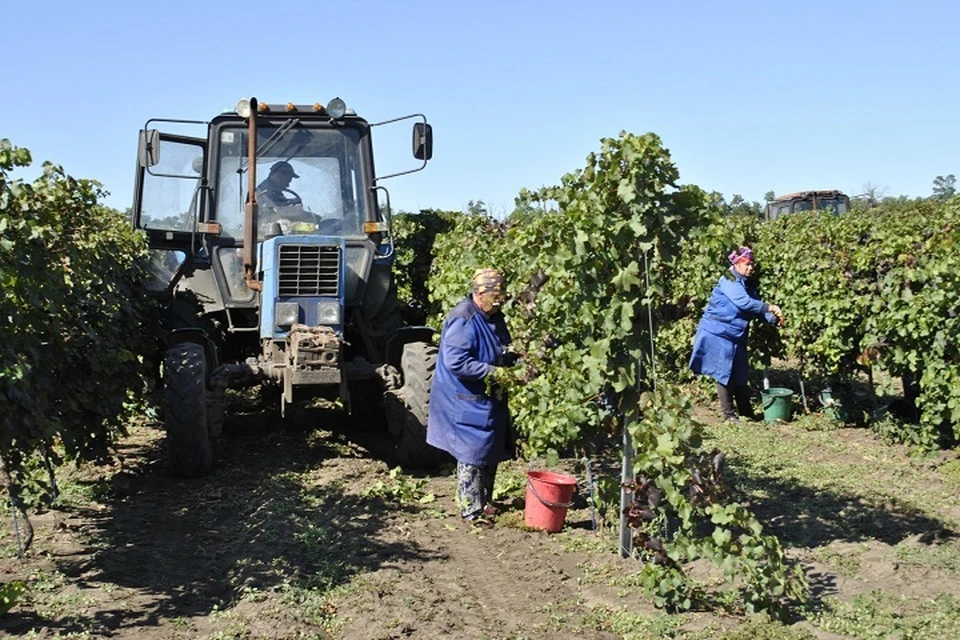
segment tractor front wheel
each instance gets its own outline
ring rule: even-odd
[[[196,477],[208,474],[212,467],[212,448],[207,416],[206,362],[203,347],[195,343],[180,343],[169,347],[164,355],[163,370],[164,408],[167,446],[171,468],[175,475],[183,477]]]

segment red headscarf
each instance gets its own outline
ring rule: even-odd
[[[754,255],[752,249],[747,246],[741,246],[729,255],[728,259],[732,265],[734,265],[743,262],[754,262]]]

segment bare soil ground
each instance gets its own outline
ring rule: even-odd
[[[120,444],[115,466],[75,470],[63,481],[58,507],[32,516],[36,532],[33,548],[19,559],[9,513],[0,532],[0,583],[24,579],[29,590],[0,622],[0,634],[37,638],[523,638],[720,637],[745,623],[742,618],[707,612],[670,616],[653,608],[632,579],[640,569],[638,561],[618,558],[614,530],[594,531],[584,485],[562,533],[551,535],[522,528],[522,501],[512,501],[492,530],[472,530],[457,517],[450,471],[430,476],[390,476],[389,448],[379,432],[356,432],[337,410],[301,409],[281,423],[272,414],[252,412],[228,419],[213,475],[192,481],[171,477],[164,463],[162,431],[149,425],[135,428]],[[812,606],[828,597],[847,599],[877,590],[903,595],[958,592],[960,567],[948,562],[904,562],[911,545],[927,550],[950,539],[960,517],[956,500],[946,505],[940,519],[900,504],[877,505],[800,486],[776,483],[751,494],[757,513],[782,539],[791,556],[804,564],[813,588]],[[863,463],[863,450],[876,439],[863,430],[839,430],[831,437],[843,446],[805,456],[841,456],[844,462]],[[889,447],[890,462],[866,460],[881,484],[902,482],[904,453]],[[838,638],[804,620],[789,627],[796,637]],[[518,497],[527,463],[516,463],[501,472],[516,479]],[[932,470],[926,480],[955,495]],[[758,423],[751,437],[770,437],[770,429]],[[748,470],[732,465],[751,492]],[[584,480],[582,471],[569,462],[564,467]]]

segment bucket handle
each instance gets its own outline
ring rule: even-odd
[[[527,484],[537,499],[543,504],[549,507],[562,508],[568,508],[572,507],[574,503],[572,501],[567,503],[557,503],[546,500],[539,495],[529,477],[527,479]]]
[[[765,411],[773,405],[777,398],[776,396],[769,395],[765,398],[761,396],[761,402],[763,410]]]

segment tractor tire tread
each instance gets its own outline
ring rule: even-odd
[[[436,366],[438,351],[435,346],[421,342],[414,342],[404,346],[401,358],[401,366],[403,377],[403,386],[400,393],[404,406],[403,421],[398,430],[400,439],[397,448],[397,460],[402,467],[420,469],[435,469],[445,458],[447,454],[426,443],[427,424],[429,412],[429,394]]]
[[[163,384],[164,410],[167,446],[171,468],[174,474],[181,477],[198,477],[209,473],[212,467],[213,452],[207,417],[206,361],[203,347],[195,343],[181,343],[169,346],[164,357]]]

